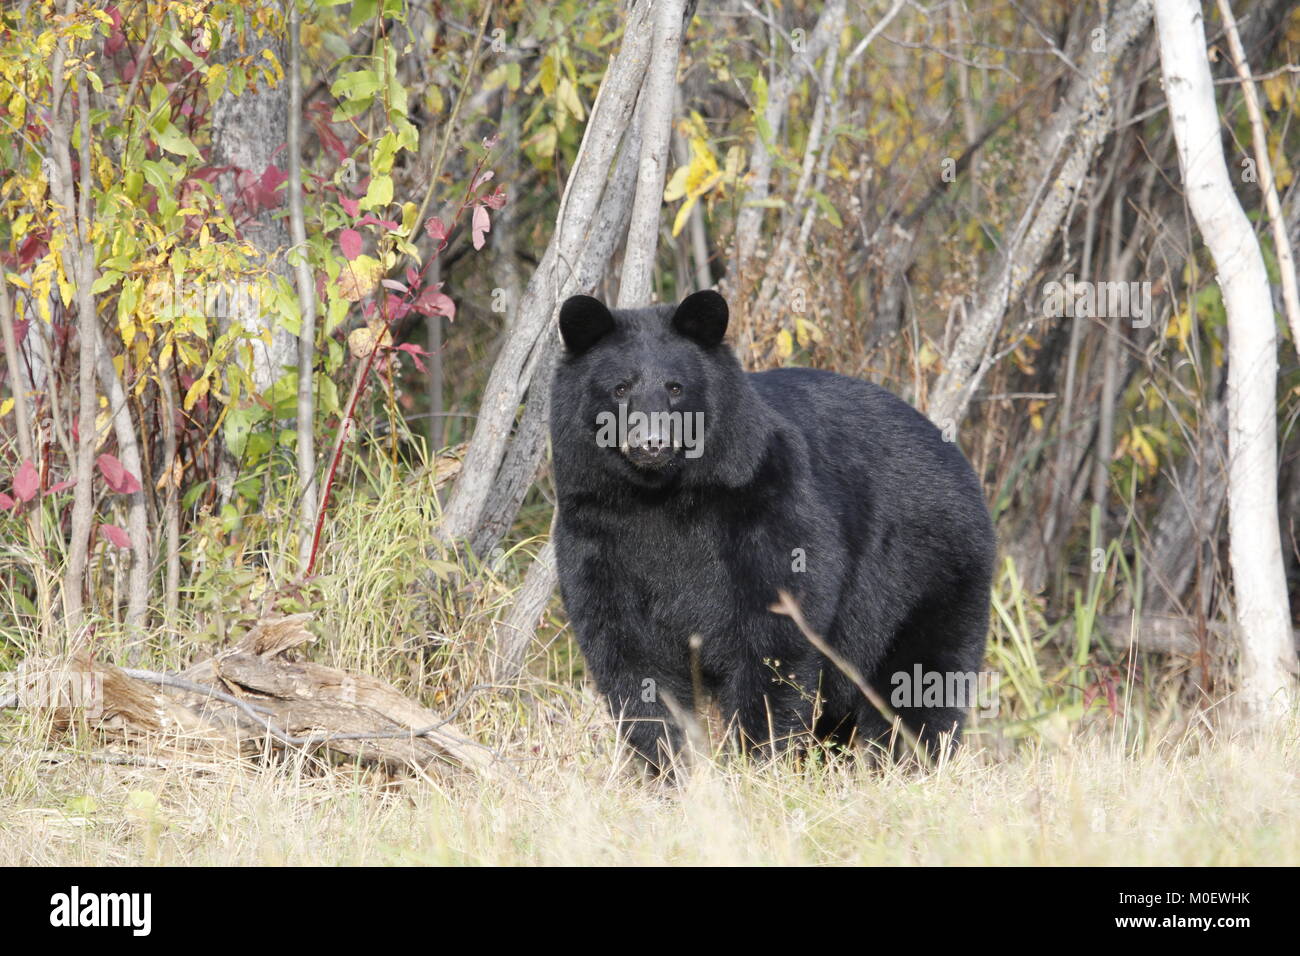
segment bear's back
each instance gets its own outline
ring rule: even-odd
[[[747,375],[759,399],[805,439],[819,494],[834,496],[830,503],[851,536],[883,523],[923,528],[931,535],[944,536],[945,530],[987,528],[991,540],[991,528],[980,482],[955,441],[947,441],[940,430],[911,405],[878,385],[823,370],[803,368],[783,368]]]

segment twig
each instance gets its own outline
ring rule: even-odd
[[[1284,217],[1275,184],[1275,178],[1270,159],[1264,120],[1257,91],[1232,12],[1227,0],[1217,0],[1235,69],[1242,82],[1242,90],[1252,133],[1253,148],[1258,169],[1259,186],[1271,226],[1287,321],[1291,330],[1294,348],[1300,353],[1300,291],[1297,287],[1296,268]]]
[[[415,217],[410,232],[406,237],[409,241],[415,236],[430,204],[440,178],[450,140],[455,131],[459,113],[471,80],[477,67],[486,27],[493,9],[495,0],[490,0],[485,5],[478,27],[477,36],[473,44],[473,51],[464,82],[461,86],[447,123],[444,136],[432,170],[429,185]]]
[[[256,717],[274,713],[268,708],[261,707],[207,685],[191,681],[169,674],[147,670],[123,668],[122,672],[133,679],[175,688],[209,696],[237,706]]]
[[[789,592],[780,588],[778,602],[769,607],[772,612],[790,617],[808,642],[848,678],[887,722],[899,732],[927,769],[931,768],[931,760],[927,749],[875,689],[868,684],[858,669],[810,628],[797,602]]]

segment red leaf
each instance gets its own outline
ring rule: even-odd
[[[500,210],[506,205],[508,198],[504,189],[498,185],[493,192],[482,198],[486,205],[495,210]]]
[[[47,495],[52,495],[72,487],[76,484],[75,478],[59,482],[51,486],[45,493]]]
[[[101,524],[100,527],[101,534],[113,545],[119,548],[129,550],[131,547],[130,539],[126,531],[117,526],[105,524]]]
[[[19,501],[24,503],[31,500],[36,494],[39,488],[39,475],[33,463],[28,459],[23,462],[14,477],[13,482],[14,494]]]
[[[385,302],[385,318],[389,321],[401,321],[412,309],[412,305],[396,296],[392,295],[387,295]]]
[[[427,220],[425,224],[425,228],[426,232],[435,242],[439,243],[439,249],[445,247],[448,234],[448,230],[440,218],[435,216]]]
[[[17,502],[7,494],[0,492],[0,509],[5,510],[10,510],[16,507]]]
[[[349,261],[353,261],[360,255],[363,242],[361,234],[353,229],[343,229],[339,235],[339,246],[343,254]]]
[[[347,151],[342,141],[333,131],[326,120],[319,116],[312,116],[312,122],[323,147],[335,155],[336,159],[340,162],[347,157]]]
[[[29,266],[36,260],[45,256],[48,251],[47,235],[44,229],[38,229],[28,236],[19,247],[18,256],[19,265],[23,267]]]
[[[412,343],[405,343],[396,347],[398,350],[405,352],[411,356],[415,364],[420,372],[427,372],[426,366],[421,360],[421,356],[427,356],[432,354]]]
[[[341,195],[339,200],[344,209],[350,216],[356,218],[359,214],[359,205],[360,199],[356,198],[351,198]]]
[[[286,182],[289,174],[275,165],[271,164],[266,167],[258,183],[258,202],[261,208],[269,209],[278,207],[282,202],[285,194],[278,192],[278,187]]]
[[[442,283],[436,285],[426,288],[415,301],[412,306],[414,310],[425,316],[442,315],[454,320],[457,307],[452,299],[440,291]]]
[[[120,494],[132,494],[141,490],[141,486],[139,480],[124,468],[121,462],[113,456],[108,454],[102,454],[97,459],[97,464],[111,490]]]
[[[480,205],[475,207],[472,223],[472,244],[476,250],[481,249],[485,243],[485,237],[491,226],[486,206]]]
[[[371,224],[381,226],[391,232],[397,231],[400,227],[399,223],[393,220],[386,220],[380,219],[372,214],[367,214],[358,221],[356,225],[364,225]]]

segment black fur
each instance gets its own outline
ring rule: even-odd
[[[976,671],[984,650],[995,538],[979,483],[960,450],[916,410],[878,386],[827,372],[797,368],[746,374],[722,338],[727,304],[717,293],[702,291],[673,306],[610,311],[588,296],[566,302],[560,327],[566,348],[552,391],[551,429],[559,507],[555,537],[562,597],[590,671],[636,751],[656,766],[680,743],[680,732],[665,706],[665,691],[686,711],[693,705],[690,635],[702,636],[699,663],[705,689],[751,744],[779,743],[809,729],[822,739],[880,739],[887,724],[844,675],[810,646],[791,620],[769,610],[782,587],[796,597],[809,624],[889,699],[891,675],[920,663],[928,672]],[[692,460],[680,448],[638,464],[627,448],[598,447],[596,416],[621,404],[633,410],[704,412],[703,454]],[[955,707],[900,708],[902,718],[927,741],[960,728],[965,712]],[[801,548],[807,569],[796,570]]]

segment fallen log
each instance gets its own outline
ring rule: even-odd
[[[488,773],[496,759],[488,748],[464,735],[450,719],[439,716],[375,677],[290,658],[288,653],[316,640],[305,626],[309,614],[263,620],[236,644],[178,674],[121,669],[81,654],[58,661],[28,660],[19,669],[14,693],[0,698],[0,703],[48,715],[52,732],[61,733],[83,725],[114,743],[177,753],[257,754],[270,747],[280,750],[322,751],[392,770],[443,763]]]
[[[1094,623],[1095,634],[1105,637],[1113,649],[1126,651],[1133,644],[1138,651],[1178,657],[1193,657],[1202,651],[1201,635],[1195,619],[1183,616],[1153,613],[1143,613],[1135,623],[1130,615],[1118,614],[1099,614]],[[1237,646],[1233,624],[1218,620],[1205,620],[1204,627],[1208,650],[1217,655],[1226,654]],[[1074,639],[1074,622],[1065,619],[1057,633],[1057,641],[1072,646]],[[1300,653],[1300,630],[1294,630],[1293,637],[1296,648]]]

